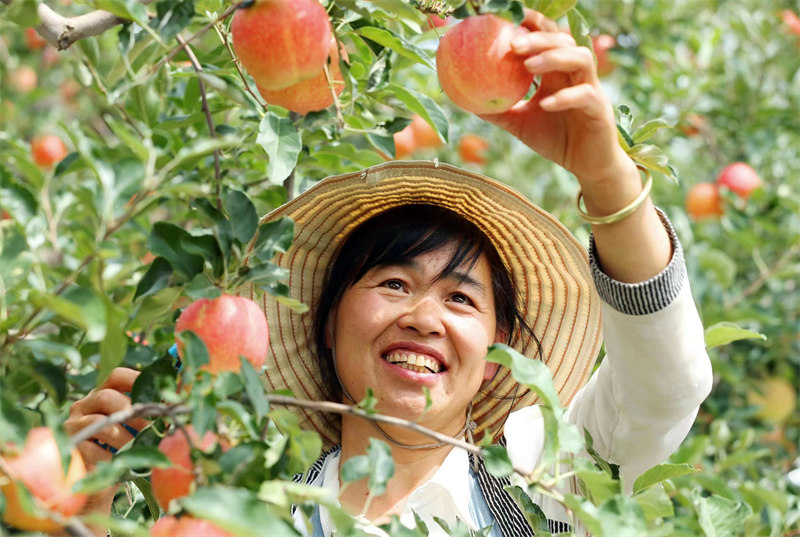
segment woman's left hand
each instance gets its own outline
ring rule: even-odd
[[[591,188],[593,182],[604,182],[627,175],[639,179],[632,162],[619,144],[613,108],[600,83],[593,54],[587,47],[578,46],[572,36],[560,30],[555,22],[534,11],[526,9],[523,25],[530,32],[517,36],[512,43],[512,50],[525,58],[525,65],[529,72],[541,76],[541,85],[530,100],[522,101],[505,113],[481,116],[511,133],[539,154],[572,172],[578,179],[584,189]]]

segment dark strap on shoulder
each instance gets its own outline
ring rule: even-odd
[[[504,537],[531,537],[536,534],[529,524],[521,509],[504,487],[511,484],[509,477],[495,477],[488,472],[483,459],[470,453],[469,457],[471,466],[475,471],[480,489],[489,508]],[[567,532],[571,531],[571,526],[563,522],[547,519],[548,530],[552,533]],[[504,435],[497,443],[505,447],[506,441]]]

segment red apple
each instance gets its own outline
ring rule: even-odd
[[[493,114],[507,111],[525,96],[533,81],[533,75],[526,70],[523,57],[512,52],[510,44],[513,38],[526,30],[494,15],[481,15],[467,18],[450,29],[441,39],[437,53],[437,72],[442,89],[455,104],[475,114]]]
[[[152,469],[151,482],[153,495],[164,511],[168,510],[170,501],[190,494],[194,482],[193,467],[191,456],[191,448],[195,447],[205,452],[213,448],[217,440],[216,435],[210,431],[206,432],[201,440],[192,426],[190,425],[182,430],[178,430],[162,439],[157,448],[172,462],[173,467],[164,469],[156,468]],[[188,440],[191,439],[191,446]]]
[[[716,180],[717,183],[725,186],[734,192],[743,199],[747,199],[752,191],[761,186],[762,181],[754,169],[745,163],[741,162],[737,162],[727,166],[721,171]]]
[[[786,9],[781,12],[782,19],[787,28],[790,33],[796,36],[800,37],[800,17],[793,11],[789,9]]]
[[[429,29],[433,29],[445,26],[449,24],[449,18],[443,18],[437,15],[431,14],[427,14],[427,24]]]
[[[616,63],[611,59],[609,57],[608,51],[616,46],[616,41],[613,36],[606,34],[601,34],[596,36],[592,37],[592,42],[597,62],[597,68],[599,76],[604,76],[613,72],[616,67]]]
[[[467,133],[460,138],[458,148],[459,154],[463,162],[469,162],[482,165],[486,160],[486,152],[490,145],[488,141],[482,137],[475,134]]]
[[[48,513],[67,518],[77,514],[87,502],[87,495],[71,493],[71,487],[86,475],[86,471],[83,459],[77,449],[72,448],[69,468],[65,476],[58,446],[51,430],[46,427],[37,427],[28,432],[24,448],[21,454],[4,459],[4,465],[11,474],[7,476],[0,474],[0,489],[5,497],[6,504],[2,519],[4,523],[21,530],[51,532],[59,530],[61,525],[47,516]],[[33,498],[36,508],[42,511],[39,515],[28,513],[23,507],[16,487],[20,485],[25,486]]]
[[[30,27],[25,29],[25,33],[26,43],[29,50],[39,50],[45,47],[48,43],[45,39],[40,36],[34,28]]]
[[[33,138],[31,142],[31,153],[35,163],[40,167],[46,169],[50,168],[56,163],[64,159],[68,153],[64,144],[60,138],[54,135],[44,135]]]
[[[21,94],[25,94],[28,93],[36,88],[38,84],[38,77],[35,70],[31,67],[26,65],[23,65],[9,71],[7,75],[7,80],[12,89]]]
[[[268,103],[280,106],[303,115],[313,111],[323,110],[334,104],[334,99],[323,67],[317,76],[302,81],[283,89],[270,90],[256,84],[260,93]],[[336,49],[336,40],[331,37],[329,70],[337,96],[341,94],[344,89],[345,85],[341,72],[339,62],[339,54]],[[348,57],[346,50],[342,47],[342,54],[346,61]]]
[[[715,183],[699,183],[692,186],[687,195],[685,202],[687,212],[693,219],[697,220],[705,218],[718,218],[722,215],[724,211],[721,197]]]
[[[260,87],[270,90],[279,90],[319,75],[329,55],[331,35],[330,23],[325,8],[315,0],[258,0],[251,6],[237,10],[231,25],[234,49],[242,64]]]
[[[234,537],[233,535],[221,529],[209,522],[201,519],[197,519],[187,516],[183,516],[179,518],[172,516],[162,516],[152,527],[150,531],[150,537]]]
[[[427,121],[420,116],[415,114],[410,125],[413,132],[417,148],[424,149],[436,148],[441,147],[443,143],[436,131]]]
[[[410,124],[400,131],[396,132],[393,136],[395,147],[395,159],[402,160],[411,155],[416,150],[417,144],[414,136],[414,132]]]
[[[267,321],[263,310],[253,301],[244,297],[229,295],[223,295],[214,299],[201,299],[192,303],[182,312],[177,321],[175,330],[176,334],[186,330],[194,332],[204,343],[208,349],[209,363],[200,368],[213,374],[225,371],[239,372],[241,368],[240,355],[244,357],[258,370],[262,369],[268,351],[269,339]],[[178,340],[178,352],[182,357],[183,343]]]

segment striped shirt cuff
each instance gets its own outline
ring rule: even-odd
[[[597,291],[602,300],[619,312],[630,315],[645,315],[655,313],[668,306],[679,293],[687,276],[683,251],[674,229],[668,218],[661,210],[656,209],[669,235],[673,248],[673,256],[667,267],[660,273],[645,281],[631,284],[618,281],[611,278],[602,271],[599,265],[594,238],[591,237],[589,250],[590,264]]]

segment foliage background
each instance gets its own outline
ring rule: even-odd
[[[177,308],[250,278],[276,297],[282,293],[278,275],[270,273],[268,261],[282,230],[261,230],[269,238],[255,260],[260,275],[239,272],[253,229],[230,229],[233,214],[263,214],[325,176],[377,164],[394,151],[390,136],[418,112],[436,124],[445,144],[413,155],[466,165],[511,184],[560,218],[585,243],[589,234],[573,210],[576,181],[495,128],[452,106],[441,92],[432,65],[437,33],[428,29],[424,15],[407,2],[350,0],[327,4],[337,32],[351,53],[339,115],[335,109],[299,118],[277,107],[265,108],[246,87],[227,48],[229,18],[190,43],[202,75],[183,50],[168,59],[167,53],[231,5],[217,0],[162,0],[147,7],[126,0],[56,1],[49,6],[66,16],[106,7],[138,21],[80,41],[65,51],[28,48],[23,27],[33,23],[34,0],[15,0],[0,10],[0,206],[9,216],[0,221],[0,360],[2,400],[1,442],[22,439],[27,428],[40,423],[58,427],[70,405],[118,363],[148,370],[174,393],[161,359],[172,344]],[[716,383],[690,436],[671,462],[689,463],[701,471],[664,481],[651,509],[641,513],[626,503],[616,519],[606,498],[596,497],[596,535],[613,535],[618,521],[631,516],[647,526],[624,526],[627,533],[786,536],[800,534],[800,478],[787,476],[799,467],[800,417],[791,399],[778,403],[792,408],[784,419],[767,416],[752,403],[765,378],[780,379],[796,394],[800,380],[800,41],[782,21],[781,10],[800,8],[791,2],[660,0],[609,2],[584,0],[578,6],[592,34],[609,33],[618,39],[612,57],[618,66],[603,82],[615,105],[628,105],[638,124],[662,117],[673,127],[659,130],[652,141],[664,150],[681,181],[657,180],[653,198],[670,216],[685,247],[693,291],[706,327],[726,321],[766,335],[712,349]],[[280,411],[265,418],[239,383],[230,379],[192,391],[194,425],[217,427],[225,416],[237,416],[232,435],[242,440],[241,459],[252,462],[265,453],[283,462],[253,471],[253,479],[284,481],[307,462],[313,447]],[[745,201],[726,191],[724,217],[696,222],[685,214],[684,197],[693,184],[713,181],[721,168],[738,160],[756,168],[765,186]],[[206,512],[209,501],[248,506],[259,487],[225,471],[238,461],[210,454],[207,481],[220,489],[203,489],[183,506],[190,512]],[[64,139],[71,154],[53,170],[41,170],[30,160],[30,139],[46,132]],[[114,532],[142,532],[152,518],[142,487],[121,495],[117,506],[129,524],[117,521]],[[462,133],[475,132],[491,141],[485,165],[463,164],[456,148]],[[285,507],[261,488],[261,498],[273,498],[270,519],[254,518],[239,531],[284,527]],[[14,75],[22,65],[34,69],[39,81],[31,91],[15,90]],[[366,27],[386,29],[396,40],[379,43],[365,39]],[[145,469],[120,466],[99,481],[142,474]],[[249,443],[248,430],[271,423],[266,441]],[[242,508],[217,517],[223,525],[248,516]],[[155,433],[136,440],[141,447],[158,442]],[[212,136],[203,106],[203,91],[214,127]]]

